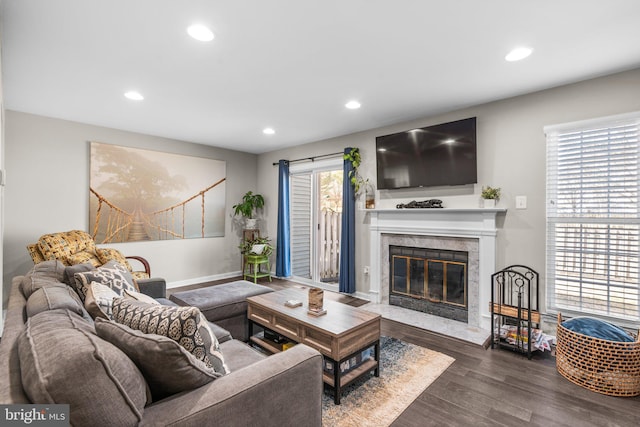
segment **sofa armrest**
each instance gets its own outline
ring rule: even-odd
[[[161,278],[152,278],[148,279],[141,279],[137,280],[137,282],[140,292],[153,298],[166,298],[166,283],[165,279]]]
[[[172,396],[145,408],[141,425],[190,426],[216,425],[225,426],[285,426],[289,425],[322,426],[322,394],[323,390],[322,369],[322,355],[318,352],[302,343],[284,352],[276,354],[246,367],[233,372],[206,385],[191,391]]]

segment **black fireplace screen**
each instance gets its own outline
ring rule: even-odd
[[[390,246],[391,268],[391,293],[427,300],[434,303],[444,303],[463,307],[467,307],[467,268],[468,256],[467,252]]]

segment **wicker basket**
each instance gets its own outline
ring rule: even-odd
[[[612,396],[635,396],[640,395],[640,332],[636,338],[636,342],[617,342],[596,338],[573,332],[561,325],[563,317],[558,313],[556,360],[557,371],[570,381],[589,390]]]

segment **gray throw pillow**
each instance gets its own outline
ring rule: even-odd
[[[132,361],[117,347],[97,336],[92,326],[70,310],[57,309],[43,312],[28,319],[26,328],[18,338],[18,351],[23,389],[31,401],[43,404],[52,403],[66,403],[70,405],[70,424],[77,426],[108,422],[109,426],[126,426],[137,425],[141,420],[145,405],[150,401],[147,385],[142,374]]]
[[[194,389],[210,382],[222,375],[198,360],[182,346],[175,341],[167,337],[154,334],[147,334],[118,323],[98,318],[95,324],[95,328],[98,335],[105,340],[110,342],[123,351],[139,368],[149,385],[154,402],[173,394]]]
[[[126,267],[114,261],[111,261],[93,270],[85,272],[75,273],[74,276],[76,283],[76,289],[83,302],[84,302],[89,284],[95,282],[109,287],[121,297],[125,290],[137,291],[133,277]]]
[[[64,283],[65,283],[73,288],[77,291],[75,277],[74,278],[75,273],[80,273],[89,271],[97,269],[90,263],[84,263],[65,267],[63,275],[63,279]]]
[[[112,312],[113,320],[119,323],[148,334],[155,334],[165,336],[175,341],[187,350],[198,360],[202,362],[209,368],[222,375],[229,374],[229,370],[225,364],[223,355],[220,350],[218,340],[209,327],[207,321],[198,308],[192,307],[153,305],[132,299],[116,298],[113,302]]]

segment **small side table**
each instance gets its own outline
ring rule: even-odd
[[[257,278],[268,277],[270,282],[272,281],[270,270],[270,264],[269,259],[267,255],[245,255],[244,275],[244,279],[251,278],[257,283]],[[266,265],[266,272],[261,271],[261,265]]]

